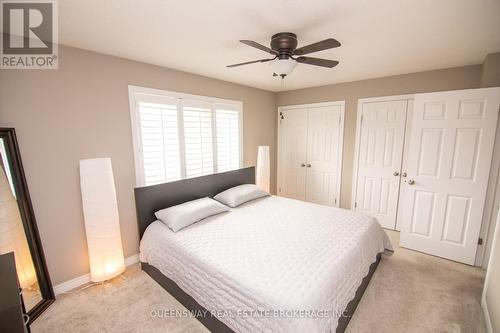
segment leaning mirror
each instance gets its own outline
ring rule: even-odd
[[[0,128],[0,255],[13,252],[15,261],[15,267],[23,301],[28,320],[31,322],[55,299],[43,253],[23,168],[14,128]]]

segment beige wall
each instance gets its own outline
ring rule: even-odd
[[[277,93],[276,100],[277,106],[311,103],[342,100],[346,100],[346,111],[342,176],[341,191],[341,207],[350,209],[354,154],[354,146],[356,125],[357,103],[358,98],[382,96],[461,89],[476,88],[480,86],[482,71],[482,65],[460,67],[401,75],[374,79],[343,83]]]
[[[138,253],[138,239],[133,192],[135,178],[127,84],[244,101],[244,165],[255,165],[257,145],[269,145],[274,153],[276,139],[275,94],[261,90],[195,75],[68,47],[60,47],[59,70],[0,71],[0,126],[16,128],[25,170],[45,254],[53,283],[57,284],[89,272],[80,193],[78,163],[80,159],[106,156],[112,159],[120,217],[120,221],[125,257]],[[272,188],[275,188],[275,171],[272,176]],[[275,170],[275,160],[273,154],[271,170]]]
[[[488,54],[485,59],[482,70],[482,74],[481,87],[495,87],[500,86],[500,52]]]
[[[486,302],[492,327],[492,332],[500,332],[500,179],[498,177],[496,187],[496,195],[494,201],[494,208],[497,213],[497,218],[491,220],[490,233],[487,245],[491,245],[491,249],[487,275],[485,283],[485,289],[483,292],[484,301]],[[494,53],[487,56],[483,65],[483,73],[481,85],[484,87],[500,86],[500,53]],[[496,144],[500,144],[500,141],[497,140]],[[497,133],[497,139],[500,135],[500,133]]]
[[[488,271],[486,276],[485,287],[483,294],[484,300],[486,303],[492,328],[492,332],[500,332],[500,210],[498,213],[495,233],[489,264]]]

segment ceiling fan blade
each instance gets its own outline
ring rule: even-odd
[[[332,60],[324,59],[309,57],[299,57],[295,59],[297,62],[312,65],[324,67],[332,68],[336,66],[340,62]]]
[[[241,63],[234,64],[226,66],[227,67],[229,68],[234,67],[250,64],[254,63],[265,62],[271,61],[275,59],[276,58],[271,58],[273,59],[264,59],[252,61]]]
[[[252,47],[256,48],[274,55],[277,55],[278,53],[278,52],[256,42],[249,40],[240,40],[240,42]]]
[[[302,55],[320,51],[328,49],[335,48],[341,46],[340,42],[332,38],[330,38],[322,41],[305,46],[302,47],[297,49],[292,53],[295,55]]]

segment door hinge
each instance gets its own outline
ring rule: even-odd
[[[357,208],[357,202],[354,203],[354,208]]]
[[[337,198],[334,198],[334,204],[337,204]]]
[[[360,122],[362,123],[363,122],[363,118],[364,118],[362,114],[361,117]]]
[[[483,240],[484,239],[480,238],[478,240],[478,245],[482,245],[483,244]]]
[[[281,187],[279,187],[278,190],[281,194]]]

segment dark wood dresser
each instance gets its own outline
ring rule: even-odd
[[[0,256],[0,333],[24,333],[29,332],[29,327],[25,325],[23,315],[25,313],[22,298],[20,292],[20,288],[18,283],[13,252],[1,255]]]

